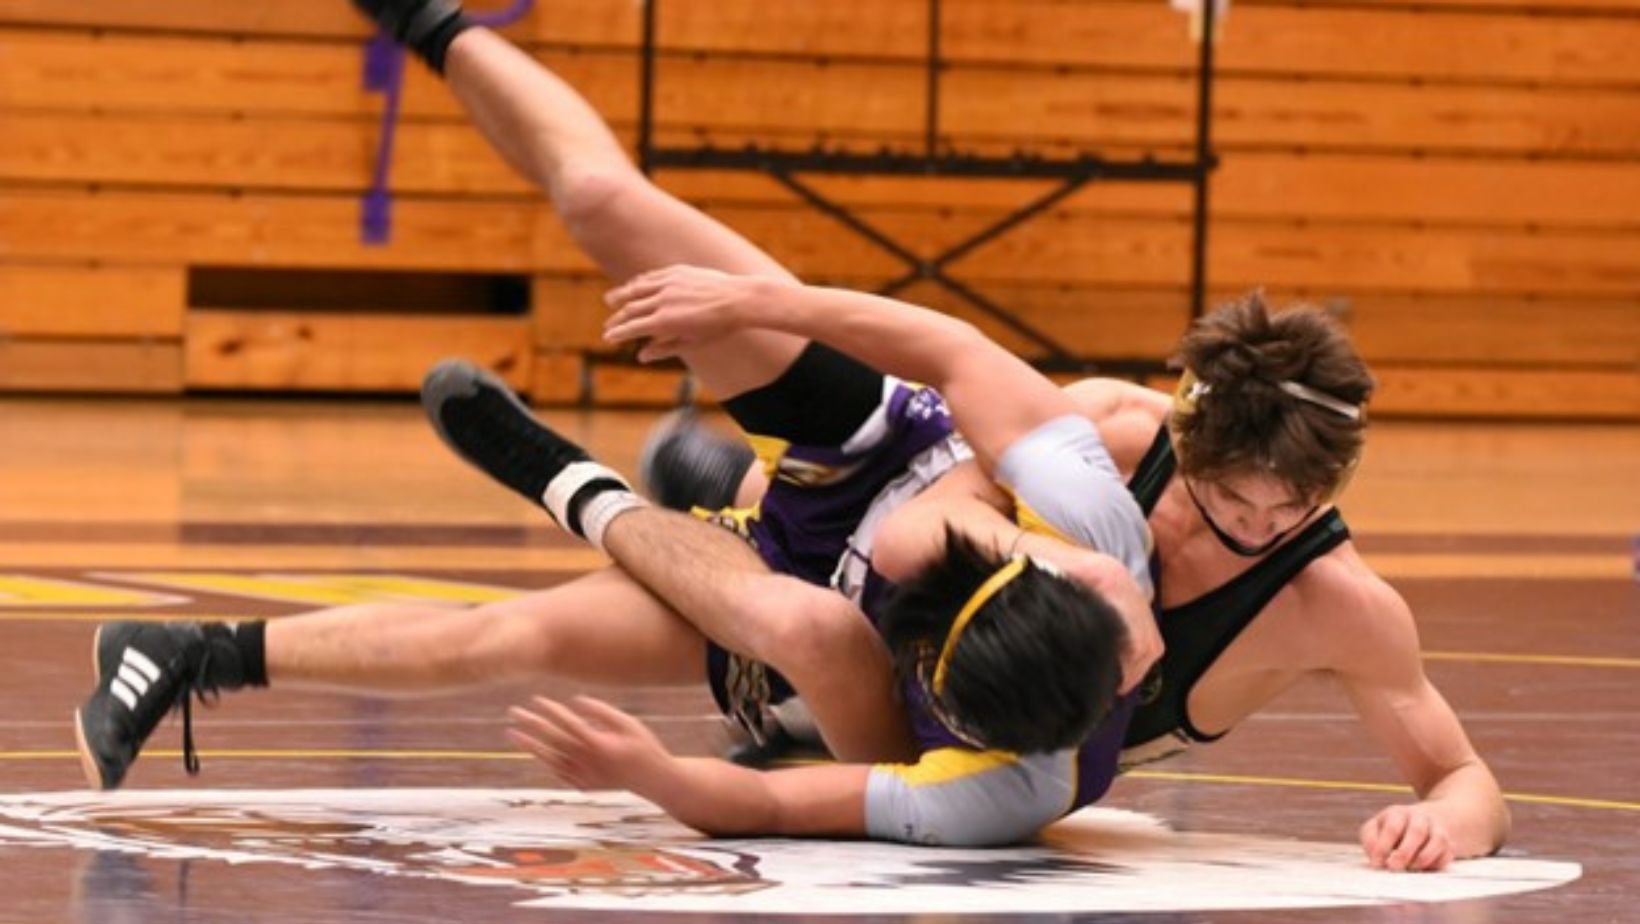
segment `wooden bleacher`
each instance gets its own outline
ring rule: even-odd
[[[358,243],[358,197],[368,184],[382,103],[359,86],[363,24],[344,1],[272,0],[253,6],[186,0],[156,6],[113,0],[0,0],[0,389],[178,393],[192,389],[396,390],[411,387],[430,358],[456,350],[497,365],[541,402],[665,403],[675,396],[676,375],[597,364],[601,283],[541,202],[467,127],[447,89],[418,67],[410,68],[393,172],[394,240],[388,248]],[[1640,420],[1640,56],[1640,3],[1581,1],[1575,16],[1554,3],[1235,4],[1221,52],[1214,135],[1224,163],[1214,180],[1209,281],[1219,297],[1263,285],[1275,299],[1308,298],[1341,308],[1383,383],[1375,413]],[[661,139],[807,146],[817,141],[866,149],[917,142],[923,106],[923,0],[669,0],[662,6],[659,117]],[[948,143],[977,151],[1183,152],[1192,136],[1192,56],[1183,21],[1159,0],[946,0],[943,122]],[[1164,355],[1185,324],[1189,197],[1186,187],[1097,184],[958,264],[956,274],[1092,356]],[[190,273],[207,268],[515,273],[532,281],[532,308],[520,317],[414,313],[375,303],[347,311],[205,303],[189,294]],[[669,189],[708,208],[808,278],[869,288],[896,274],[898,265],[759,175],[677,172],[657,177]],[[507,33],[582,89],[629,140],[637,108],[637,7],[629,0],[555,0]],[[927,252],[982,226],[1043,188],[1029,183],[827,177],[814,182]],[[940,291],[916,286],[906,296],[961,313]],[[975,317],[1009,346],[1029,352],[1005,330]]]

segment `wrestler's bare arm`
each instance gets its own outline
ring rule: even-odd
[[[1487,855],[1503,844],[1510,827],[1510,816],[1497,781],[1473,747],[1453,709],[1425,676],[1416,627],[1410,609],[1399,594],[1347,551],[1341,559],[1326,562],[1302,588],[1306,612],[1327,615],[1331,672],[1338,677],[1372,736],[1384,746],[1420,801],[1386,808],[1363,825],[1359,837],[1371,863],[1391,869],[1442,869],[1451,859]],[[1314,596],[1325,594],[1326,606],[1315,605]]]
[[[590,697],[578,697],[566,704],[538,697],[529,706],[512,709],[509,735],[516,744],[537,757],[565,781],[581,789],[625,789],[650,800],[682,823],[713,836],[866,836],[866,793],[871,767],[864,764],[830,764],[762,772],[713,758],[683,758],[672,755],[638,719]]]
[[[753,327],[779,331],[825,342],[877,369],[935,387],[945,397],[957,425],[989,471],[1007,448],[1046,422],[1076,412],[1072,401],[1055,383],[965,321],[892,299],[847,290],[804,285],[778,280],[731,276],[694,267],[680,266],[645,274],[612,291],[608,298],[615,311],[606,325],[606,337],[617,342],[650,337],[639,358],[652,361],[733,331]]]
[[[771,771],[752,770],[719,759],[674,757],[640,721],[608,704],[581,696],[566,705],[542,698],[512,711],[510,737],[567,782],[582,789],[626,789],[651,800],[681,822],[711,835],[870,837],[921,844],[978,847],[1020,842],[1064,813],[1063,793],[1076,783],[1075,752],[1021,755],[942,748],[920,755],[917,764],[827,764]]]

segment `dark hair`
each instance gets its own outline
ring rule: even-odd
[[[1209,390],[1197,400],[1195,412],[1176,415],[1172,422],[1181,472],[1188,477],[1208,479],[1247,470],[1269,471],[1307,498],[1320,499],[1339,487],[1359,457],[1364,442],[1365,416],[1357,420],[1280,390],[1281,382],[1293,382],[1350,405],[1363,406],[1375,388],[1373,379],[1339,323],[1318,308],[1303,305],[1271,315],[1259,291],[1199,318],[1181,341],[1174,362],[1191,371]]]
[[[1025,754],[1052,751],[1080,745],[1113,705],[1121,677],[1120,656],[1127,646],[1127,630],[1113,606],[1094,591],[1028,561],[1023,572],[1003,587],[975,613],[953,647],[942,692],[925,687],[925,692],[963,734],[988,747]],[[886,606],[879,623],[900,678],[929,677],[956,616],[979,587],[1006,562],[948,528],[943,559],[899,587]]]

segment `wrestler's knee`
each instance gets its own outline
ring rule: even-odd
[[[552,630],[553,621],[506,602],[481,605],[465,611],[458,647],[458,661],[476,672],[514,676],[525,676],[558,671],[567,657],[566,647]]]
[[[860,612],[839,594],[817,589],[815,593],[802,595],[788,606],[760,637],[758,657],[794,679],[807,676],[836,674],[839,666],[860,657],[863,647],[877,644],[875,633]]]
[[[629,204],[645,193],[648,181],[628,164],[595,167],[571,173],[562,178],[552,190],[555,210],[572,234],[579,236],[618,221]]]

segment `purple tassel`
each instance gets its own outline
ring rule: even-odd
[[[385,246],[391,239],[392,196],[388,182],[403,85],[405,50],[385,33],[379,32],[366,43],[363,67],[363,85],[366,92],[379,92],[386,95],[381,129],[370,188],[361,200],[360,237],[363,245]],[[510,8],[496,13],[472,16],[473,20],[484,27],[498,28],[513,23],[527,15],[534,5],[535,0],[516,0]]]

